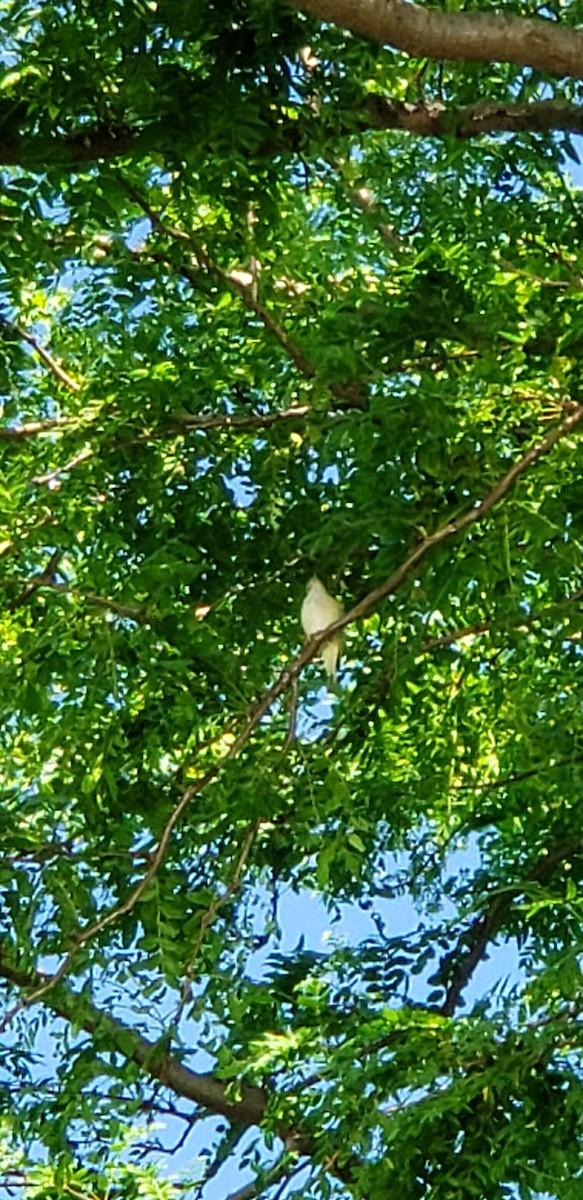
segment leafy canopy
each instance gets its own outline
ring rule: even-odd
[[[245,1196],[317,1196],[470,1198],[579,1196],[581,1172],[581,944],[583,721],[581,710],[581,349],[583,345],[582,198],[565,169],[566,134],[423,138],[382,125],[380,99],[407,106],[576,102],[579,85],[510,66],[413,60],[265,0],[85,3],[2,4],[3,59],[0,106],[1,471],[0,494],[0,949],[5,1049],[1,1067],[4,1183],[39,1197],[175,1195],[151,1161],[156,1131],[142,1131],[129,1150],[121,1132],[149,1112],[197,1126],[180,1159],[205,1199],[240,1159],[256,1181]],[[315,642],[301,652],[300,604],[314,572],[345,604],[344,661],[338,694],[326,695]],[[332,922],[347,911],[347,938],[318,946],[309,925],[323,906]],[[293,893],[306,901],[305,941],[291,917]],[[351,936],[358,907],[368,916],[367,937]]]

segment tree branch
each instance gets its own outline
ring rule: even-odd
[[[6,427],[0,428],[0,441],[17,441],[32,437],[40,436],[67,428],[75,427],[79,424],[75,418],[53,418],[39,421],[30,421],[14,427]]]
[[[219,281],[240,297],[245,308],[256,316],[279,344],[301,374],[308,380],[317,380],[317,370],[284,327],[256,295],[256,280],[251,272],[237,270],[227,271],[211,260],[207,253],[193,234],[176,227],[166,225],[161,216],[133,186],[128,185],[128,195],[148,217],[154,228],[167,237],[190,245],[196,264],[196,271],[187,264],[177,264],[165,254],[155,256],[158,261],[163,261],[170,269],[178,272],[199,291],[203,274]],[[333,382],[328,385],[330,392],[343,407],[365,409],[366,405],[366,392],[360,381],[351,381],[347,383]]]
[[[5,329],[13,333],[28,344],[39,356],[57,380],[64,385],[70,392],[78,392],[82,386],[69,373],[64,370],[56,360],[36,338],[19,325],[4,318],[0,318],[0,325]]]
[[[183,982],[181,1000],[175,1022],[181,1016],[186,1004],[192,997],[192,980],[195,966],[207,932],[219,915],[223,907],[230,902],[239,889],[243,873],[261,825],[261,818],[256,818],[251,824],[246,832],[232,875],[222,894],[215,894],[209,906],[202,915],[200,923],[200,928],[187,963]]]
[[[27,604],[32,594],[42,586],[46,586],[50,587],[55,586],[55,574],[59,564],[63,556],[63,551],[55,551],[51,556],[47,564],[44,568],[38,575],[27,580],[22,590],[19,594],[8,606],[8,611],[12,612]]]
[[[64,958],[55,974],[4,1017],[0,1030],[4,1029],[19,1009],[40,999],[60,982],[68,970],[80,947],[101,931],[132,910],[146,890],[164,858],[174,829],[190,802],[218,777],[226,763],[237,757],[264,716],[309,662],[313,660],[323,644],[328,638],[371,613],[384,598],[395,592],[410,572],[432,549],[483,519],[508,492],[520,476],[550,450],[559,440],[572,432],[583,418],[583,406],[575,406],[569,416],[523,456],[491,489],[484,499],[453,520],[446,522],[418,544],[387,580],[326,628],[312,637],[250,711],[238,734],[234,737],[229,747],[207,772],[186,788],[168,819],[145,873],[126,898],[94,923],[72,935],[73,947]]]
[[[411,55],[440,61],[457,60],[512,63],[560,76],[583,79],[583,30],[543,18],[525,18],[506,13],[450,12],[421,7],[406,0],[286,0],[292,7],[381,43],[406,52]]]
[[[123,604],[112,599],[92,592],[86,592],[82,589],[66,583],[61,583],[54,579],[46,570],[25,580],[15,577],[8,577],[0,578],[0,588],[17,585],[21,587],[21,591],[18,595],[8,606],[8,611],[13,611],[28,602],[32,594],[37,591],[47,590],[60,594],[69,595],[108,610],[125,619],[132,620],[138,624],[145,625],[154,624],[153,619],[149,616],[146,608],[140,608]]]
[[[520,883],[504,889],[493,898],[485,912],[474,921],[461,937],[455,950],[441,960],[441,971],[445,973],[449,964],[457,962],[446,991],[446,997],[438,1011],[444,1016],[451,1017],[460,1003],[463,992],[484,955],[487,947],[499,931],[512,906],[515,899],[523,893],[530,883],[544,884],[550,880],[557,867],[582,851],[583,843],[580,837],[575,837],[541,857]]]
[[[335,633],[372,612],[381,599],[395,592],[412,568],[425,557],[431,549],[483,519],[509,491],[520,476],[539,459],[549,452],[558,441],[573,431],[583,418],[583,406],[575,405],[569,416],[552,430],[546,437],[532,447],[493,487],[484,499],[453,520],[445,523],[420,542],[413,551],[384,583],[374,589],[349,611],[314,638],[315,654],[323,643]]]
[[[247,1125],[259,1124],[265,1112],[268,1096],[264,1089],[243,1083],[236,1097],[225,1083],[210,1074],[197,1073],[184,1066],[166,1051],[139,1035],[135,1030],[93,1005],[85,993],[79,995],[63,985],[57,986],[54,977],[29,972],[13,966],[0,945],[0,977],[31,996],[43,995],[46,1006],[58,1016],[82,1028],[91,1035],[106,1036],[118,1052],[135,1063],[151,1077],[170,1089],[177,1095],[233,1121],[240,1121]]]
[[[98,124],[86,127],[80,132],[65,136],[56,135],[51,137],[27,136],[26,132],[21,131],[15,136],[8,136],[4,130],[0,139],[0,163],[7,166],[14,165],[35,169],[45,169],[49,164],[58,163],[69,165],[127,155],[143,130],[125,125]]]
[[[86,445],[63,465],[43,474],[34,476],[32,482],[38,485],[45,485],[53,482],[73,470],[78,466],[94,457],[95,451],[92,446]]]
[[[560,100],[548,100],[511,103],[483,101],[464,107],[448,106],[439,101],[423,101],[414,103],[391,100],[378,95],[367,96],[358,112],[362,114],[356,122],[363,131],[371,128],[399,130],[418,135],[438,138],[449,137],[466,140],[488,133],[517,132],[541,132],[559,131],[575,133],[583,133],[583,105]]]
[[[475,638],[491,631],[494,624],[490,619],[481,622],[456,629],[448,633],[430,638],[423,642],[418,651],[419,656],[426,655],[438,649],[447,647],[470,636]],[[534,611],[528,614],[522,614],[507,626],[500,626],[524,631],[529,629],[531,625],[557,615],[565,608],[582,598],[583,594],[583,588],[569,594],[559,601],[549,605],[545,608]]]
[[[226,414],[177,414],[172,418],[173,424],[172,432],[188,432],[203,431],[215,429],[262,429],[269,428],[280,423],[289,421],[301,423],[310,414],[315,415],[312,408],[308,405],[293,405],[287,409],[266,413],[236,414],[232,415]],[[164,433],[155,436],[168,436]]]
[[[561,759],[554,759],[525,770],[497,779],[487,781],[483,783],[459,784],[456,790],[463,791],[486,792],[504,788],[537,776],[546,770],[554,769],[577,764],[583,762],[583,753],[577,753]]]
[[[356,128],[364,132],[369,129],[393,129],[417,135],[433,137],[454,137],[463,140],[487,133],[560,131],[576,133],[583,132],[583,106],[563,100],[550,100],[514,103],[483,101],[462,108],[448,107],[437,101],[410,103],[369,95],[349,111],[335,111],[334,136],[352,134]],[[134,128],[109,126],[87,127],[84,133],[47,139],[23,135],[14,140],[0,139],[0,166],[18,165],[30,170],[43,170],[53,162],[72,167],[77,163],[109,160],[130,155],[136,157],[148,151],[163,153],[170,148],[171,140],[163,125],[159,130],[145,132],[139,125]],[[256,150],[257,156],[267,158],[289,154],[297,154],[317,117],[302,111],[301,120],[286,121],[282,115],[272,138]],[[521,29],[530,22],[524,17],[500,18],[481,17],[477,14],[440,13],[435,10],[418,9],[423,15],[448,21],[461,17],[471,20],[504,20],[518,23]],[[557,32],[580,39],[582,35],[578,30],[563,30],[555,23],[539,21],[540,25],[552,35]],[[193,128],[193,145],[196,141],[196,132]]]

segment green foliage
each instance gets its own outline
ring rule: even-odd
[[[258,717],[257,705],[301,649],[299,613],[307,578],[317,571],[349,610],[383,584],[427,540],[468,513],[581,402],[583,329],[582,198],[562,164],[572,145],[551,134],[436,141],[370,126],[367,98],[455,103],[577,97],[578,83],[549,82],[507,66],[419,64],[268,1],[15,3],[0,7],[5,56],[0,84],[0,376],[3,416],[0,432],[0,964],[7,1040],[0,1071],[3,1180],[36,1199],[174,1196],[143,1113],[198,1123],[186,1183],[214,1174],[236,1160],[257,1177],[256,1195],[381,1198],[577,1198],[583,1168],[581,1071],[583,820],[581,437],[574,423],[476,522],[428,545],[400,582],[346,627],[340,689],[325,697],[318,659],[282,686]],[[312,906],[349,931],[313,951]],[[285,927],[297,896],[307,904],[304,932]],[[207,1114],[233,1119],[230,1132],[208,1134]]]

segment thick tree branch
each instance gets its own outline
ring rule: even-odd
[[[457,60],[512,63],[560,76],[583,79],[583,30],[541,18],[525,18],[505,13],[448,12],[411,3],[407,0],[286,0],[292,7],[409,54],[438,61]]]
[[[550,881],[557,867],[582,851],[583,843],[580,837],[575,837],[541,857],[520,883],[506,888],[495,896],[484,913],[475,919],[469,929],[464,932],[456,949],[442,960],[441,967],[442,972],[446,971],[449,963],[456,963],[447,988],[445,999],[439,1010],[442,1015],[449,1017],[453,1015],[461,1000],[463,992],[484,955],[488,945],[496,936],[509,913],[515,900],[533,883],[542,885]]]
[[[46,1006],[58,1016],[84,1029],[87,1033],[104,1038],[121,1054],[135,1063],[151,1077],[170,1089],[176,1094],[210,1111],[247,1125],[259,1125],[265,1112],[268,1096],[264,1089],[245,1084],[241,1085],[237,1096],[230,1095],[228,1086],[210,1074],[197,1073],[184,1066],[171,1055],[143,1037],[126,1025],[94,1006],[89,1000],[85,992],[80,996],[64,985],[56,986],[52,977],[37,974],[14,967],[0,945],[0,977],[28,995],[43,994]]]
[[[393,100],[371,94],[357,111],[356,125],[364,131],[370,128],[399,130],[427,137],[451,137],[460,140],[475,138],[487,133],[547,132],[555,131],[583,133],[583,105],[559,100],[548,100],[517,103],[482,101],[465,107],[448,106],[439,101],[413,103]]]
[[[350,110],[334,110],[334,137],[353,134],[355,129],[365,132],[369,129],[392,129],[428,137],[453,137],[463,140],[489,133],[560,132],[583,133],[583,106],[562,99],[526,102],[480,101],[464,107],[446,106],[438,101],[409,103],[370,94]],[[171,136],[162,124],[159,130],[145,132],[138,125],[134,129],[97,126],[81,135],[56,136],[49,141],[31,134],[14,141],[0,140],[0,166],[16,165],[32,170],[43,170],[53,162],[73,167],[76,163],[105,161],[120,157],[138,157],[149,151],[163,153],[173,146]],[[319,133],[319,117],[302,111],[301,120],[288,121],[280,117],[273,138],[257,149],[256,154],[264,158],[298,153],[305,138],[309,142],[310,132]],[[470,19],[473,14],[442,14],[432,10],[419,10],[445,20],[464,15]],[[553,33],[560,28],[552,23],[539,22]],[[526,19],[514,17],[513,21],[526,24]],[[579,31],[573,30],[574,36],[581,37]],[[191,137],[196,143],[196,130]]]
[[[15,165],[36,169],[44,169],[53,162],[69,165],[127,155],[143,130],[123,125],[97,124],[87,127],[81,132],[65,136],[40,137],[21,131],[15,136],[9,136],[4,129],[0,138],[0,165]]]

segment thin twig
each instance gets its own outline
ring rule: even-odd
[[[19,338],[27,343],[39,356],[57,380],[63,384],[72,392],[80,392],[81,384],[76,381],[53,357],[40,342],[17,323],[0,317],[0,322],[3,327],[15,333]]]
[[[153,623],[153,619],[148,614],[146,609],[123,604],[112,599],[92,592],[88,592],[75,586],[58,582],[43,572],[24,581],[21,593],[16,598],[8,607],[12,611],[28,601],[33,591],[47,590],[60,594],[69,595],[108,610],[123,618],[130,620],[142,625],[147,625]],[[22,585],[24,580],[14,576],[0,577],[0,588]]]
[[[86,446],[75,455],[64,465],[42,475],[34,476],[32,482],[39,485],[49,484],[66,473],[71,471],[81,464],[94,456],[95,452],[94,448],[90,446]]]
[[[416,652],[418,657],[428,655],[438,649],[447,647],[468,637],[476,637],[492,631],[493,625],[491,619],[459,628],[446,634],[427,639]],[[501,623],[500,628],[509,628],[519,630],[527,630],[532,624],[542,621],[577,601],[583,597],[583,587],[557,601],[542,608],[527,614],[522,614],[510,623]]]
[[[559,768],[583,762],[583,753],[571,755],[565,758],[548,761],[531,768],[500,778],[479,783],[474,782],[459,784],[455,791],[489,791],[506,787],[533,777],[546,770]]]
[[[297,677],[291,680],[290,689],[289,712],[290,712],[288,728],[282,750],[282,754],[285,755],[294,741],[296,736],[296,726],[298,702],[298,681]]]
[[[191,986],[194,969],[204,941],[206,933],[217,918],[222,909],[239,889],[242,875],[246,865],[261,824],[261,818],[256,818],[249,828],[245,837],[237,860],[235,869],[227,887],[221,895],[214,897],[209,907],[203,915],[200,924],[200,928],[190,957],[187,964],[182,987],[182,993],[180,1005],[174,1021],[177,1024],[185,1005],[191,997]]]
[[[303,376],[309,380],[316,380],[317,371],[300,347],[257,296],[256,280],[251,272],[227,271],[213,262],[194,234],[165,224],[161,216],[133,186],[127,184],[129,195],[148,217],[153,227],[166,236],[189,245],[194,253],[198,271],[209,277],[219,280],[240,297],[246,309],[256,316],[279,344]],[[334,397],[350,408],[366,408],[366,398],[362,384],[356,381],[348,383],[331,383],[328,388]],[[163,262],[172,270],[176,270],[199,291],[202,281],[194,270],[186,264],[177,265],[168,257],[163,254],[156,254],[156,259]]]

